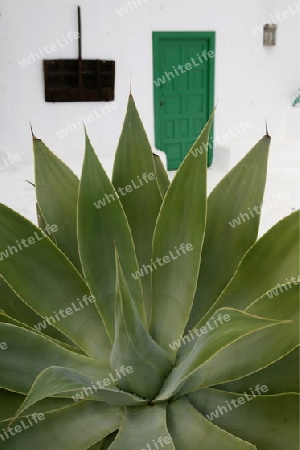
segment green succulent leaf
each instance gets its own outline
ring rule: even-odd
[[[190,394],[188,397],[193,406],[206,417],[209,416],[213,423],[240,438],[250,442],[257,446],[258,450],[281,450],[285,449],[294,450],[299,450],[299,445],[298,427],[299,421],[299,396],[296,394],[283,394],[271,396],[261,395],[254,398],[251,392],[247,392],[243,395],[235,393],[224,392],[216,389],[202,389],[196,393]],[[266,379],[265,386],[268,380]]]
[[[152,271],[153,304],[150,331],[155,340],[165,351],[173,363],[176,353],[168,346],[183,333],[191,309],[197,282],[201,256],[201,250],[204,237],[206,216],[206,178],[207,156],[206,152],[195,158],[190,150],[178,171],[165,197],[158,217],[154,235],[152,260],[158,266]],[[192,148],[201,148],[207,144],[212,116]]]
[[[132,96],[130,95],[128,100],[127,111],[115,158],[112,181],[115,188],[118,193],[130,226],[135,246],[138,262],[140,266],[151,263],[152,245],[153,234],[162,199],[156,178],[156,173],[152,150]],[[141,278],[144,294],[146,308],[149,316],[151,309],[151,272]]]
[[[25,416],[39,412],[44,413],[54,411],[73,405],[74,403],[73,399],[54,397],[50,397],[42,400],[35,404],[31,407],[28,408],[24,414]]]
[[[11,324],[19,327],[24,328],[27,330],[32,331],[43,336],[46,336],[49,340],[66,349],[72,352],[76,352],[76,353],[81,355],[85,355],[85,353],[79,349],[79,348],[57,339],[49,335],[39,332],[23,323],[22,323],[15,319],[5,314],[4,312],[0,311],[0,322],[2,323]]]
[[[20,394],[3,389],[0,389],[0,422],[6,420],[12,421],[12,419],[23,402],[26,396]],[[60,409],[74,403],[73,400],[62,398],[47,398],[34,405],[34,407],[27,409],[25,416],[37,412],[43,413],[47,412]],[[1,422],[0,424],[0,431],[1,429]]]
[[[3,323],[7,323],[15,325],[26,328],[26,329],[30,330],[32,329],[28,326],[24,324],[22,324],[18,321],[5,314],[1,309],[0,312],[0,322]]]
[[[203,366],[208,362],[216,355],[223,352],[229,346],[233,344],[244,336],[248,335],[264,328],[271,327],[280,324],[280,322],[262,318],[263,317],[253,316],[242,311],[235,310],[231,308],[224,308],[219,310],[215,316],[211,318],[209,322],[212,329],[203,334],[200,334],[194,345],[193,349],[183,362],[172,370],[156,400],[164,400],[169,398],[174,392],[179,390],[186,379],[189,384],[189,377],[193,375],[196,371],[201,371]],[[214,326],[218,324],[217,317],[223,317],[221,326]]]
[[[36,213],[38,225],[41,230],[45,230],[48,224],[47,223],[39,206],[37,202],[36,205]],[[51,229],[49,229],[48,235],[49,233],[49,238],[57,245],[54,235],[51,231]]]
[[[40,321],[41,317],[21,301],[21,300],[12,290],[3,278],[0,275],[0,308],[3,312],[9,316],[13,316],[17,320],[31,327],[32,327]],[[0,267],[1,269],[1,262]]]
[[[136,280],[131,276],[138,268],[133,241],[130,230],[123,208],[116,192],[99,161],[86,135],[86,150],[79,192],[78,209],[78,235],[80,255],[85,277],[96,299],[98,307],[112,343],[114,338],[115,314],[115,244],[116,244],[125,269],[125,275],[131,295],[135,301],[142,318],[146,322],[142,289],[140,280]],[[104,203],[99,206],[99,201]]]
[[[268,394],[271,395],[283,393],[295,393],[299,392],[299,376],[298,372],[299,368],[299,349],[298,347],[274,363],[263,369],[248,376],[235,381],[223,384],[216,387],[219,389],[231,392],[237,392],[242,393],[247,390],[248,391],[252,386],[261,385],[268,380]]]
[[[232,279],[217,301],[209,311],[210,315],[215,310],[223,306],[230,306],[234,308],[244,309],[251,303],[278,285],[284,284],[293,278],[298,277],[299,273],[299,211],[296,211],[283,219],[274,226],[263,236],[258,240],[246,254]]]
[[[69,351],[61,347],[47,338],[19,327],[9,324],[0,323],[0,329],[1,341],[5,342],[7,346],[6,351],[0,351],[0,386],[13,391],[24,394],[28,392],[34,381],[41,371],[51,366],[62,366],[76,370],[87,376],[93,380],[102,379],[109,377],[110,369],[108,364],[99,362],[78,354]]]
[[[155,443],[158,446],[168,450],[175,450],[175,447],[169,434],[166,422],[166,403],[145,408],[129,408],[125,411],[123,420],[118,434],[115,440],[109,450],[140,450],[148,448],[154,448]]]
[[[203,448],[211,450],[256,450],[255,446],[236,437],[213,424],[194,408],[186,398],[182,398],[174,402],[171,402],[167,411],[167,418],[168,428],[172,437],[176,450],[199,450],[199,448]]]
[[[21,448],[24,450],[31,450],[34,448],[43,448],[43,450],[85,450],[118,428],[120,424],[122,416],[122,409],[99,402],[81,402],[81,403],[55,411],[50,412],[45,414],[43,419],[35,415],[35,420],[29,417],[32,424],[27,419],[23,418],[23,425],[21,419],[13,424],[12,428],[19,426],[22,432],[14,432],[15,435],[8,438],[0,444],[4,450],[14,450]],[[8,423],[2,422],[3,429]],[[24,425],[27,427],[25,430]]]
[[[49,225],[57,225],[58,229],[54,237],[57,244],[79,271],[81,270],[81,265],[78,252],[77,231],[77,204],[79,181],[75,174],[55,155],[48,149],[42,140],[33,137],[33,144],[35,160],[35,174],[36,194],[39,211],[40,210],[42,221]]]
[[[117,288],[116,311],[116,320],[115,341],[112,349],[111,358],[111,365],[113,369],[118,370],[123,366],[130,369],[129,373],[118,381],[118,386],[122,389],[136,394],[144,398],[151,400],[157,395],[166,377],[170,372],[172,367],[167,357],[163,351],[149,334],[145,326],[140,317],[134,302],[131,298],[118,257],[117,258]]]
[[[298,253],[299,255],[299,212],[297,211],[283,219],[274,226],[251,247],[246,254],[233,277],[218,299],[197,324],[195,328],[200,328],[214,312],[219,308],[228,306],[240,309],[244,309],[269,291],[279,289],[278,286],[296,279],[300,271]],[[177,359],[183,359],[192,350],[192,343],[189,343],[181,348]]]
[[[92,379],[74,370],[63,367],[49,367],[40,373],[34,382],[26,398],[14,418],[14,420],[28,408],[44,398],[53,396],[70,397],[76,402],[83,400],[98,400],[116,406],[134,406],[142,404],[146,402],[126,392],[121,391],[114,386],[117,379],[111,374],[105,380],[105,387],[104,384],[104,379]]]
[[[257,211],[262,204],[266,181],[267,163],[271,139],[265,135],[253,148],[220,182],[208,197],[207,210],[207,221],[196,294],[187,329],[190,329],[197,324],[209,308],[213,305],[232,277],[247,250],[253,245],[257,238],[260,219],[260,214],[252,211],[255,207]],[[246,218],[242,221],[239,214],[243,214]],[[237,223],[233,222],[236,218]]]
[[[268,294],[263,296],[247,308],[246,312],[254,316],[267,317],[274,320],[287,320],[291,322],[278,324],[276,327],[266,328],[255,333],[246,336],[234,343],[229,347],[218,353],[210,360],[190,377],[181,391],[181,395],[206,387],[239,379],[252,373],[260,370],[271,364],[294,349],[298,345],[299,339],[299,321],[298,317],[299,303],[299,285],[293,285],[275,298],[269,298]],[[231,364],[233,360],[236,364]]]
[[[161,160],[160,156],[153,154],[154,161],[155,165],[156,177],[158,185],[162,197],[163,199],[170,185],[170,181],[168,177],[168,174]]]
[[[47,224],[47,223],[39,206],[37,202],[36,205],[36,213],[38,225],[40,228],[44,230]]]
[[[30,331],[43,335],[43,336],[47,336],[48,339],[69,350],[81,354],[85,354],[77,347],[75,347],[52,337],[48,335],[39,332],[35,330],[29,326],[25,324],[20,322],[16,319],[8,315],[0,309],[0,322],[3,323],[12,324]]]
[[[44,319],[25,304],[12,290],[0,275],[0,308],[6,315],[27,326],[32,328],[39,323],[42,323]],[[45,334],[51,337],[59,340],[68,344],[72,344],[70,340],[58,330],[50,325],[42,330]],[[1,269],[1,262],[0,267]]]
[[[89,289],[80,275],[63,254],[40,230],[27,220],[4,205],[0,204],[0,249],[4,249],[5,255],[0,262],[0,273],[18,296],[28,305],[45,319],[43,323],[35,324],[41,329],[46,328],[50,322],[90,356],[103,360],[108,360],[110,348],[110,344],[106,332],[96,308]],[[26,242],[26,249],[21,246],[20,241]]]

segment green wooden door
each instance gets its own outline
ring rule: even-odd
[[[214,84],[215,32],[153,32],[153,57],[155,129],[155,146],[166,153],[168,162],[168,170],[177,169],[198,136],[213,110],[214,102]],[[212,144],[213,139],[211,135],[211,142],[208,153],[208,165],[212,162],[213,151]]]

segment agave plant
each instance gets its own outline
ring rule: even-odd
[[[297,212],[283,219],[257,241],[260,214],[253,211],[262,204],[265,185],[270,137],[265,135],[244,158],[229,172],[208,197],[206,192],[207,148],[211,118],[183,162],[171,184],[159,158],[154,157],[131,94],[116,154],[112,182],[106,175],[87,136],[81,181],[38,139],[33,136],[39,228],[6,206],[0,205],[0,363],[0,446],[5,450],[87,450],[155,450],[163,448],[181,450],[265,450],[298,449],[297,418],[298,395],[297,358],[298,239],[299,217]],[[231,227],[233,219],[247,213],[248,217]]]

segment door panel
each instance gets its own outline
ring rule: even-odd
[[[155,129],[155,137],[156,147],[167,154],[168,166],[169,170],[177,169],[208,119],[213,107],[214,73],[214,59],[207,56],[208,52],[214,49],[214,33],[164,32],[153,32],[154,87]],[[209,165],[212,158],[212,147],[209,153]]]

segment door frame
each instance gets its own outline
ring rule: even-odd
[[[152,52],[153,60],[152,64],[153,70],[153,80],[155,80],[163,75],[159,71],[159,48],[161,40],[168,38],[173,39],[180,38],[181,40],[186,39],[200,38],[208,40],[209,51],[214,51],[214,57],[208,59],[209,84],[208,95],[208,106],[209,114],[213,113],[214,105],[215,75],[215,37],[216,33],[213,31],[178,31],[174,32],[170,31],[152,31]],[[157,149],[162,150],[161,145],[162,143],[160,138],[159,101],[159,89],[153,84],[154,112],[154,122],[155,144]],[[213,153],[213,124],[211,128],[210,141],[211,145],[208,150],[208,166],[212,165]]]

